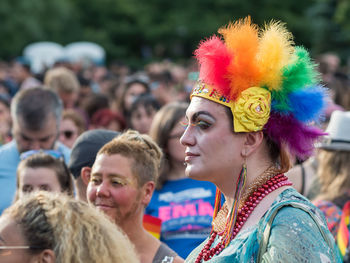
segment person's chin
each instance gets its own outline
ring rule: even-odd
[[[113,207],[107,206],[100,205],[96,206],[97,208],[98,209],[106,214],[112,214],[111,212],[113,209]]]
[[[99,211],[100,210],[102,212],[113,221],[115,220],[115,215],[114,211],[110,208],[101,207],[103,208],[97,207]]]
[[[197,167],[196,166],[196,165],[191,164],[187,164],[187,166],[185,172],[186,176],[189,178],[196,180],[206,180],[203,177],[203,171]]]

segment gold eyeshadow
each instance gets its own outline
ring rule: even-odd
[[[128,185],[133,185],[133,181],[127,178],[125,178],[119,175],[113,174],[112,174],[108,176],[108,180],[113,184],[115,183],[123,186]],[[96,181],[103,181],[102,178],[102,177],[104,177],[99,174],[95,174],[97,175],[92,175],[90,178],[90,182],[95,182],[96,184]]]
[[[113,183],[117,183],[123,186],[127,185],[128,183],[128,181],[124,179],[118,178],[112,178],[111,181]]]

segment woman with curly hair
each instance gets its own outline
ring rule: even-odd
[[[86,203],[72,199],[65,195],[46,192],[38,192],[24,197],[5,210],[0,219],[0,261],[3,263],[11,262],[72,263],[120,263],[129,262],[134,263],[139,262],[132,245],[126,236],[106,217],[101,213]]]

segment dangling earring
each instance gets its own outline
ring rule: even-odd
[[[218,187],[216,187],[216,191],[215,200],[214,208],[212,220],[212,227],[210,235],[211,236],[214,231],[215,233],[214,229],[214,225],[213,223],[215,219],[216,218],[218,213],[221,208],[221,192]]]
[[[213,220],[215,219],[218,213],[221,208],[221,191],[216,187],[215,205],[214,206]]]
[[[234,200],[230,213],[229,219],[223,238],[223,242],[225,245],[226,248],[230,242],[233,235],[235,223],[236,223],[237,216],[241,197],[243,192],[246,181],[247,174],[246,155],[244,155],[244,160],[240,174],[237,180],[235,193]]]

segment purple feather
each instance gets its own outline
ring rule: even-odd
[[[271,138],[280,143],[286,144],[292,154],[296,156],[301,158],[305,158],[309,156],[313,153],[314,144],[319,137],[325,135],[325,133],[319,129],[315,127],[308,126],[303,124],[297,120],[291,115],[283,115],[276,113],[271,113],[268,123],[264,127],[266,134]]]

